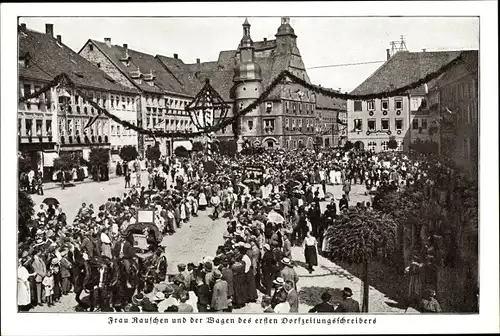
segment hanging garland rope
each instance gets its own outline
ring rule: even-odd
[[[171,131],[167,132],[159,130],[148,130],[121,119],[100,106],[86,95],[86,93],[80,90],[67,74],[63,73],[59,74],[50,82],[37,91],[19,98],[19,102],[23,102],[27,100],[38,96],[48,91],[60,83],[66,84],[73,89],[87,102],[98,111],[98,115],[102,113],[110,119],[127,128],[135,131],[140,134],[148,135],[152,137],[165,138],[192,138],[219,131],[232,124],[240,117],[247,114],[264,102],[274,89],[282,82],[287,79],[296,84],[298,84],[316,93],[324,95],[330,98],[336,98],[346,100],[359,100],[378,99],[401,95],[409,91],[417,88],[440,76],[442,74],[458,64],[462,58],[462,53],[459,56],[436,71],[429,74],[419,80],[399,88],[389,91],[371,94],[360,95],[346,94],[339,93],[332,90],[323,88],[309,83],[286,70],[281,72],[269,85],[265,91],[255,100],[245,108],[234,113],[232,117],[221,120],[218,124],[207,127],[200,131],[195,132],[183,131]],[[346,124],[337,119],[338,124],[344,125]]]

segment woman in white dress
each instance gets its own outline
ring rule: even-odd
[[[199,210],[204,211],[208,205],[205,193],[202,190],[199,195]]]
[[[18,295],[17,299],[18,309],[20,311],[27,311],[31,303],[31,292],[30,288],[29,277],[37,275],[34,273],[30,274],[25,266],[24,266],[27,260],[28,254],[25,250],[22,255],[18,262],[17,281],[17,291]]]

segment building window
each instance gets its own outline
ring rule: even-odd
[[[52,136],[52,121],[50,120],[46,120],[46,132],[47,136]]]
[[[388,141],[382,141],[381,143],[382,149],[383,151],[387,151],[388,149]]]
[[[360,101],[354,101],[354,111],[362,111],[362,102]]]
[[[403,102],[401,101],[403,100],[396,100],[395,103],[395,108],[398,109],[402,109]]]
[[[91,44],[89,44],[89,51],[93,51],[93,45]]]
[[[99,63],[97,63],[97,67],[100,68],[101,68],[101,64]]]
[[[368,111],[369,110],[375,110],[375,101],[373,100],[371,100],[367,102]]]
[[[29,84],[24,84],[23,87],[24,94],[23,95],[25,96],[31,93],[31,85]]]
[[[42,130],[43,124],[43,120],[36,120],[36,135],[38,136],[42,136]]]
[[[417,118],[415,118],[414,120],[413,118],[412,125],[412,129],[416,130],[417,129],[419,128],[419,122]]]
[[[289,125],[289,118],[285,118],[285,127],[287,127],[288,129]]]
[[[368,142],[368,150],[372,152],[375,152],[376,150],[376,146],[377,146],[376,142],[372,141],[370,142]]]
[[[292,119],[292,128],[295,128],[296,126],[296,120],[294,119]]]
[[[389,107],[389,101],[387,100],[382,100],[382,110],[387,110]]]
[[[381,120],[381,129],[384,131],[388,131],[389,129],[389,119],[385,119],[385,118]]]
[[[395,129],[398,130],[402,130],[403,128],[403,119],[396,119],[395,122]]]
[[[253,130],[254,125],[253,120],[248,120],[247,122],[247,126],[248,130],[251,130],[249,131]]]
[[[293,114],[296,114],[296,103],[292,103],[292,108]]]
[[[268,132],[274,132],[275,128],[275,123],[274,119],[264,119],[264,130]]]
[[[355,119],[354,122],[354,130],[357,131],[362,131],[362,119]]]
[[[116,130],[117,136],[120,136],[121,134],[120,129],[120,125],[117,125]]]
[[[422,129],[427,129],[428,125],[427,124],[427,118],[426,120],[425,118],[421,120],[422,126],[421,125]]]
[[[25,119],[25,133],[26,131],[25,135],[28,136],[32,136],[32,120],[30,119]]]
[[[368,123],[368,130],[371,131],[375,131],[376,129],[376,120],[374,119],[369,119],[367,125]]]

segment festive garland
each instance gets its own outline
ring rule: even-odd
[[[183,131],[179,131],[167,132],[159,130],[148,130],[121,119],[100,106],[81,91],[66,73],[62,73],[58,75],[50,82],[37,91],[19,98],[19,102],[23,102],[27,100],[38,96],[48,91],[60,83],[66,84],[73,89],[87,102],[98,111],[98,115],[103,114],[119,124],[140,134],[161,138],[192,138],[219,131],[238,120],[238,118],[247,114],[264,102],[274,89],[283,81],[287,79],[308,89],[318,94],[322,94],[328,97],[346,100],[362,100],[386,98],[401,95],[411,90],[419,87],[438,77],[442,74],[458,64],[462,58],[462,53],[459,56],[436,71],[431,73],[419,80],[391,91],[362,95],[344,94],[328,89],[323,88],[309,83],[286,70],[281,72],[269,85],[265,91],[255,100],[245,108],[234,113],[232,117],[221,120],[218,124],[207,127],[200,131],[195,132]],[[346,124],[337,119],[337,123],[345,126]]]

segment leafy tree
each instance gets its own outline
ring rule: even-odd
[[[32,169],[34,169],[33,165],[33,161],[31,156],[27,153],[23,153],[19,155],[18,156],[18,161],[19,173],[25,172],[26,173],[30,171]]]
[[[125,162],[129,162],[135,160],[138,156],[139,155],[135,146],[129,145],[122,147],[119,154],[121,159],[125,161]]]
[[[398,144],[396,140],[393,138],[391,138],[388,142],[387,146],[389,147],[387,148],[394,150],[398,148]]]
[[[330,252],[330,257],[334,260],[341,260],[349,263],[364,264],[363,287],[363,293],[362,312],[368,312],[369,285],[368,278],[370,261],[377,259],[384,259],[394,251],[396,243],[396,239],[397,225],[392,216],[376,210],[369,211],[359,208],[350,208],[345,212],[341,213],[325,233],[327,248]]]
[[[237,142],[234,140],[228,140],[224,141],[220,141],[219,144],[219,151],[221,155],[232,156],[236,155],[237,151]]]
[[[66,172],[75,168],[79,166],[79,159],[74,153],[61,152],[58,158],[54,159],[54,168],[56,171],[59,170]]]
[[[157,162],[160,158],[161,156],[161,152],[159,147],[159,143],[156,143],[154,146],[150,147],[146,150],[146,157],[149,161],[153,162]]]
[[[195,141],[194,143],[193,141],[192,150],[194,152],[199,152],[204,150],[204,145],[199,141]]]
[[[27,225],[31,220],[31,218],[34,214],[34,207],[35,205],[30,195],[26,192],[22,190],[18,190],[18,223],[20,224]]]
[[[421,139],[417,139],[416,141],[411,144],[410,145],[410,149],[423,154],[437,154],[439,149],[439,144],[436,142],[432,140],[428,140],[422,141]]]
[[[352,142],[350,141],[346,141],[346,143],[344,145],[344,149],[347,150],[351,150],[354,146]]]
[[[178,146],[174,151],[175,155],[182,158],[186,158],[189,157],[189,151],[183,146]]]
[[[92,148],[89,155],[89,162],[91,166],[93,171],[95,172],[97,180],[99,183],[101,174],[100,173],[102,169],[107,169],[109,161],[109,151],[108,149],[100,148]]]

